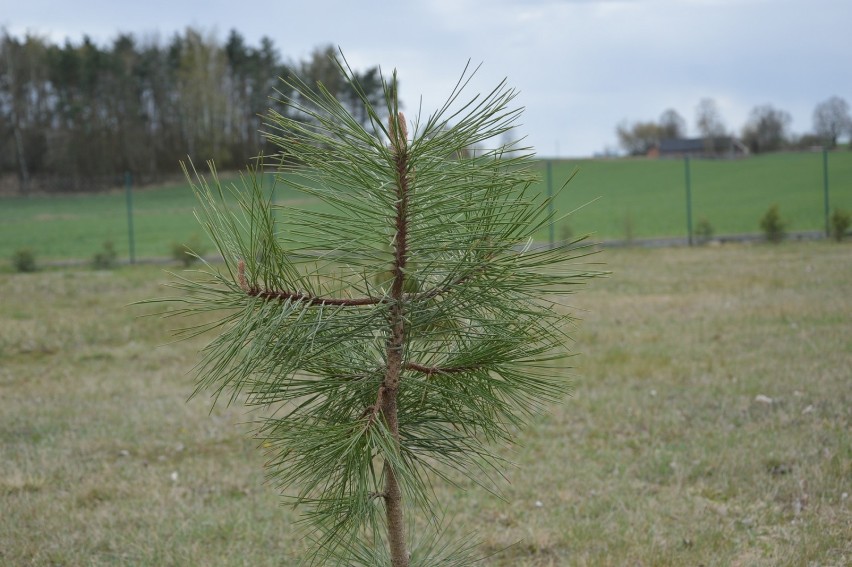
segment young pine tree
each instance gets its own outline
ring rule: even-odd
[[[202,207],[200,220],[224,259],[224,267],[206,266],[202,277],[180,280],[173,285],[185,291],[175,314],[221,313],[208,324],[182,331],[189,334],[216,329],[220,333],[203,351],[197,390],[267,410],[254,432],[269,452],[268,474],[283,495],[301,508],[313,545],[310,561],[349,565],[470,565],[473,549],[464,539],[455,546],[439,540],[435,520],[439,510],[431,488],[434,479],[450,482],[457,471],[486,479],[501,475],[502,460],[488,448],[494,441],[510,441],[517,428],[548,403],[560,400],[569,388],[564,372],[569,315],[560,300],[593,274],[572,261],[590,252],[579,240],[546,248],[531,244],[533,235],[549,222],[548,202],[530,193],[535,178],[529,153],[505,146],[471,153],[464,150],[506,137],[521,112],[509,106],[516,94],[503,83],[486,95],[460,100],[471,75],[466,70],[445,104],[429,117],[408,122],[398,107],[396,74],[384,85],[385,107],[373,107],[345,64],[339,67],[363,105],[357,115],[369,117],[368,128],[326,90],[293,80],[294,97],[283,100],[290,112],[268,114],[267,138],[279,151],[263,163],[286,189],[318,204],[303,210],[277,205],[262,185],[263,174],[250,170],[239,187],[223,188],[211,164],[211,182],[196,174],[195,188]]]

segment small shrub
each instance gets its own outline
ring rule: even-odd
[[[12,264],[15,270],[22,273],[36,271],[36,259],[35,254],[31,248],[22,248],[14,251],[12,258]]]
[[[786,236],[787,222],[781,218],[778,205],[776,204],[770,207],[761,219],[760,226],[767,240],[773,243],[780,243]]]
[[[107,240],[103,245],[102,249],[95,254],[93,258],[93,267],[96,269],[110,269],[115,267],[117,258],[117,253],[112,242]]]
[[[711,240],[714,234],[714,230],[712,225],[705,217],[698,220],[693,232],[698,244],[705,244]]]
[[[193,235],[186,243],[174,243],[172,246],[172,257],[179,262],[185,267],[189,267],[198,260],[198,256],[204,255],[204,248],[201,241],[197,235]]]
[[[839,209],[836,209],[830,219],[830,228],[832,237],[838,242],[841,242],[852,224],[852,212]]]

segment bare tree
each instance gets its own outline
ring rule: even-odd
[[[709,154],[715,153],[717,144],[715,139],[726,135],[725,126],[717,106],[714,100],[710,98],[704,98],[699,103],[696,109],[696,124],[697,128],[704,140],[705,151]]]
[[[744,142],[752,152],[757,153],[775,151],[784,147],[788,140],[788,129],[792,120],[790,114],[785,111],[773,108],[770,104],[755,107],[751,112],[747,124],[743,127],[742,136]]]
[[[699,103],[696,109],[696,125],[698,130],[704,138],[711,138],[725,135],[726,132],[724,123],[715,101],[710,98],[704,98]]]
[[[678,112],[673,109],[666,109],[661,115],[659,121],[659,134],[661,138],[681,138],[685,136],[687,127],[686,122],[682,116]]]
[[[660,128],[655,122],[637,122],[630,125],[625,121],[617,127],[616,131],[621,147],[631,155],[644,155],[660,141]]]
[[[227,61],[225,52],[219,47],[213,34],[204,35],[197,30],[187,28],[185,36],[178,71],[178,88],[181,104],[182,132],[191,156],[221,155],[225,134],[228,130],[225,118],[227,105],[224,80]]]
[[[828,147],[832,148],[836,146],[838,137],[852,130],[852,118],[850,118],[849,107],[848,103],[844,99],[834,96],[818,104],[815,108],[813,116],[813,125],[815,133],[819,136]]]

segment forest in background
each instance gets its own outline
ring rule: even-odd
[[[363,122],[368,120],[354,90],[347,85],[331,58],[337,51],[331,46],[318,47],[305,61],[284,60],[271,39],[263,37],[258,46],[249,46],[241,34],[232,29],[223,43],[213,35],[190,27],[165,42],[120,33],[108,46],[99,46],[86,36],[81,42],[58,45],[32,34],[19,39],[3,31],[0,40],[0,193],[92,191],[120,184],[126,172],[138,183],[153,182],[178,172],[178,160],[186,156],[201,162],[211,158],[223,169],[244,167],[245,163],[264,151],[264,138],[260,132],[266,111],[289,112],[277,99],[291,94],[280,79],[300,79],[311,86],[320,82]],[[379,67],[353,71],[369,99],[377,105],[383,100]]]

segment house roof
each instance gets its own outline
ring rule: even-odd
[[[735,138],[728,136],[721,136],[712,138],[710,145],[705,138],[674,138],[664,139],[659,142],[658,148],[659,154],[687,154],[704,153],[709,151],[715,153],[720,153],[739,150],[741,152],[747,153],[747,149]]]
[[[675,139],[664,139],[659,142],[659,151],[663,153],[703,152],[705,148],[704,138]]]

